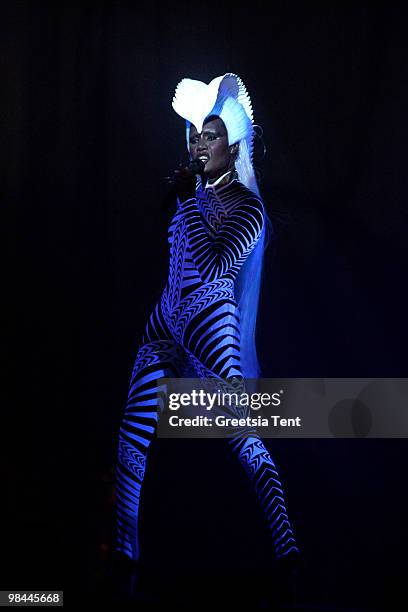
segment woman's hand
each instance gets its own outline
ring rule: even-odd
[[[173,173],[172,181],[175,187],[176,192],[179,197],[181,202],[185,201],[191,198],[195,197],[196,191],[196,176],[192,172],[190,168],[181,164]]]

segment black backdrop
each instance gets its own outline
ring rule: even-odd
[[[2,554],[4,568],[1,588],[65,588],[67,600],[74,593],[93,592],[110,541],[111,483],[117,429],[132,365],[145,321],[165,282],[167,270],[167,217],[159,207],[166,190],[161,179],[184,156],[184,123],[170,108],[175,85],[185,76],[207,81],[230,70],[242,76],[252,98],[256,122],[262,126],[268,153],[260,165],[262,193],[277,234],[266,258],[258,343],[265,376],[362,377],[406,376],[406,347],[407,181],[406,164],[408,88],[407,84],[406,13],[396,8],[315,11],[305,5],[254,2],[231,9],[199,3],[162,7],[157,3],[17,3],[2,4],[2,199],[8,224],[5,278],[10,279],[11,315],[17,314],[17,329],[4,365],[11,364],[11,349],[16,349],[17,378],[6,397],[4,414],[15,416],[2,469],[5,487]],[[397,593],[404,571],[406,445],[404,440],[340,440],[266,441],[279,466],[307,566],[301,594],[308,602],[369,606]],[[265,568],[269,556],[262,519],[244,477],[221,443],[155,442],[147,475],[143,515],[145,556],[166,569],[184,565]]]

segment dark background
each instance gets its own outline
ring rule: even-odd
[[[2,465],[3,486],[2,589],[64,589],[66,601],[97,592],[111,538],[112,470],[119,419],[126,400],[128,380],[146,318],[165,284],[168,262],[167,217],[160,205],[166,191],[162,178],[184,157],[185,123],[170,107],[175,85],[185,76],[206,81],[231,70],[241,76],[252,98],[256,122],[262,126],[268,154],[260,164],[262,194],[277,235],[266,256],[257,343],[267,377],[406,377],[406,363],[407,175],[406,169],[408,86],[406,31],[407,15],[401,8],[313,10],[297,4],[252,2],[232,9],[198,3],[164,7],[153,1],[139,3],[1,3],[1,47],[2,200],[7,230],[4,279],[11,282],[2,299],[13,308],[4,320],[6,335],[16,314],[17,328],[4,363],[6,377],[4,415],[14,417],[12,427],[4,428],[8,445]],[[306,603],[347,608],[379,605],[402,592],[402,578],[406,573],[406,440],[266,440],[281,471],[292,519],[306,560],[300,595]],[[142,544],[146,560],[160,572],[197,568],[197,572],[269,568],[268,536],[247,479],[221,440],[157,440],[152,446],[142,511]],[[17,377],[13,383],[8,370],[14,353]]]

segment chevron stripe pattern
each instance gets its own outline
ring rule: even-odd
[[[158,420],[166,406],[166,390],[161,379],[172,377],[193,377],[230,384],[233,391],[245,391],[240,360],[240,315],[234,292],[234,283],[241,266],[258,241],[263,225],[264,214],[262,201],[235,178],[227,186],[204,189],[198,182],[196,196],[179,205],[169,225],[168,236],[170,254],[168,280],[160,298],[148,318],[130,378],[128,395],[119,430],[116,467],[115,534],[115,549],[133,560],[138,560],[140,555],[138,532],[140,496],[145,473],[149,446],[156,433]],[[227,438],[227,442],[243,466],[253,485],[269,526],[277,558],[298,552],[287,513],[282,488],[276,467],[256,430],[249,429]],[[232,416],[243,417],[242,407],[230,406]]]
[[[284,496],[277,469],[268,451],[259,436],[249,435],[248,437],[229,440],[231,447],[238,457],[253,485],[269,526],[275,551],[276,558],[281,558],[287,556],[294,556],[300,554],[296,543],[293,530],[288,518]]]

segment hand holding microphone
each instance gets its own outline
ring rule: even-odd
[[[191,161],[188,166],[181,164],[179,165],[178,169],[174,170],[172,177],[165,177],[171,187],[168,199],[173,202],[177,195],[182,202],[195,196],[196,182],[196,175],[203,176],[203,172],[205,164],[202,160],[197,159]]]

